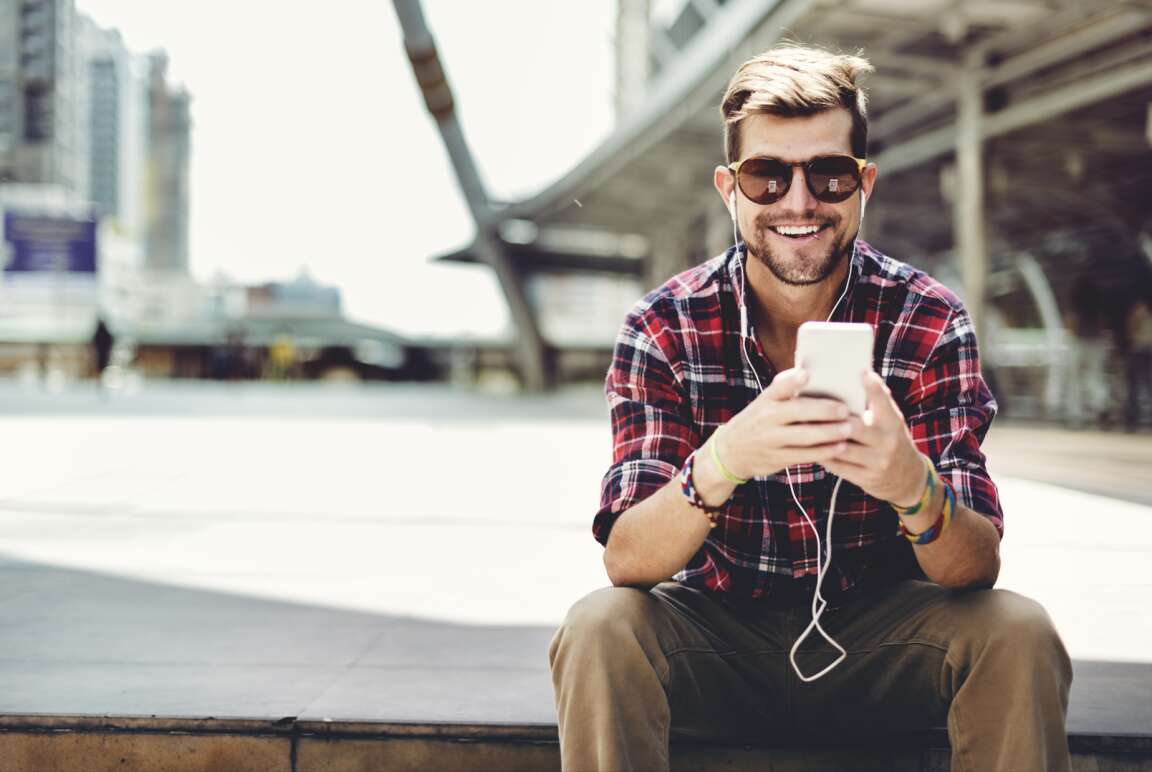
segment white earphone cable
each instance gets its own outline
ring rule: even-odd
[[[828,605],[821,592],[823,582],[831,563],[832,551],[832,526],[842,478],[837,478],[830,501],[824,542],[826,546],[826,558],[821,558],[824,552],[818,528],[801,503],[794,487],[789,467],[785,467],[789,488],[794,501],[815,536],[817,544],[817,581],[811,604],[812,619],[790,649],[789,659],[793,669],[802,682],[812,682],[824,676],[841,663],[847,657],[846,650],[820,625],[820,619]],[[812,676],[804,676],[795,658],[800,647],[814,629],[839,652],[839,656],[822,670]],[[745,243],[745,264],[741,271],[741,296],[740,301],[741,323],[741,351],[743,360],[751,371],[760,393],[764,388],[747,352],[748,333],[746,288],[747,248]],[[851,283],[852,269],[855,263],[857,242],[854,237],[849,270],[842,292],[825,321],[830,321],[840,303],[844,298]],[[734,244],[737,260],[739,260],[739,240],[737,230],[736,196],[734,191],[731,197]],[[860,227],[862,227],[866,198],[861,190],[861,218]]]

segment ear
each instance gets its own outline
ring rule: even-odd
[[[878,173],[878,167],[873,163],[868,163],[862,172],[861,180],[862,192],[865,199],[870,201],[876,181]]]
[[[735,217],[735,203],[734,199],[736,194],[734,179],[730,170],[725,166],[717,166],[714,171],[714,186],[720,195],[731,217]]]

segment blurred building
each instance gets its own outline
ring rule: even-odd
[[[142,127],[144,93],[139,60],[127,50],[118,31],[102,28],[85,16],[74,12],[72,3],[65,0],[0,0],[0,185],[51,186],[64,192],[71,204],[92,204],[100,217],[114,217],[121,231],[138,232],[138,214],[144,167]]]
[[[241,380],[268,377],[274,350],[285,346],[291,350],[295,361],[290,377],[310,379],[427,379],[445,377],[447,364],[436,359],[425,345],[411,342],[383,329],[353,322],[342,317],[340,289],[319,283],[303,272],[292,281],[244,285],[219,275],[203,286],[182,273],[150,274],[150,280],[140,287],[138,321],[129,332],[136,366],[144,376]],[[181,307],[172,307],[172,298],[182,298]]]
[[[165,52],[156,52],[149,57],[150,67],[147,97],[146,235],[145,266],[152,270],[186,273],[188,268],[189,156],[191,127],[190,108],[191,97],[185,89],[171,85],[167,78],[168,60]]]
[[[0,243],[0,341],[8,353],[46,346],[61,370],[74,374],[84,373],[84,351],[99,313],[125,317],[130,290],[139,271],[142,240],[140,209],[144,164],[141,126],[144,92],[137,62],[114,30],[105,30],[77,12],[69,0],[0,0],[0,214],[4,215]]]
[[[1069,329],[1074,295],[1089,275],[1098,288],[1108,316],[1119,316],[1134,297],[1152,295],[1152,208],[1143,192],[1152,186],[1152,7],[1123,0],[916,0],[619,0],[617,7],[617,126],[582,163],[537,195],[502,209],[499,233],[523,281],[553,283],[557,276],[595,274],[599,281],[638,284],[635,298],[677,272],[722,252],[732,241],[731,221],[712,185],[713,168],[725,163],[719,103],[728,81],[740,63],[785,39],[865,55],[877,69],[863,83],[869,93],[870,159],[880,173],[862,236],[880,249],[935,274],[963,297],[980,330],[985,363],[1009,414],[1060,417],[1075,379],[1067,372],[1082,341]],[[554,312],[548,292],[540,292],[534,312],[542,319]],[[441,259],[473,261],[477,252],[470,246]],[[600,346],[604,368],[612,339],[604,337]],[[607,293],[597,301],[605,311],[614,300]]]
[[[248,315],[269,317],[274,316],[304,318],[340,317],[341,311],[341,294],[339,288],[319,284],[303,268],[296,278],[287,282],[269,282],[249,287],[245,290]]]
[[[221,278],[202,284],[189,273],[189,169],[191,137],[190,94],[169,79],[167,55],[161,50],[142,57],[128,50],[117,30],[105,28],[75,11],[71,0],[0,0],[0,303],[0,375],[40,373],[58,382],[90,372],[89,345],[98,315],[103,317],[117,339],[111,363],[149,376],[235,379],[267,376],[270,351],[291,351],[292,367],[276,366],[278,377],[325,378],[445,378],[448,363],[436,359],[435,346],[408,343],[387,331],[343,319],[339,289],[321,284],[303,272],[291,281],[245,286]]]
[[[207,307],[201,290],[187,275],[187,205],[188,95],[165,84],[166,61],[161,53],[148,60],[129,52],[117,30],[103,28],[75,10],[71,0],[0,0],[0,231],[0,370],[20,369],[33,360],[74,377],[86,372],[86,347],[99,314],[103,314],[118,333],[135,327],[142,315],[199,314]],[[154,280],[147,275],[152,264],[186,277],[184,281]]]
[[[127,50],[118,29],[101,27],[90,18],[81,14],[78,21],[80,62],[79,77],[82,84],[78,97],[84,128],[81,196],[92,204],[99,217],[112,221],[118,233],[138,239],[143,232],[142,199],[145,189],[147,139],[145,135],[147,71],[148,60]]]
[[[77,118],[76,98],[77,92],[76,17],[71,0],[0,0],[0,183],[14,182],[58,185],[69,191],[76,190],[81,159],[79,153],[81,126]]]

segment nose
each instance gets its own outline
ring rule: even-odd
[[[808,187],[804,169],[800,166],[794,166],[791,170],[793,177],[787,193],[778,203],[785,211],[804,212],[809,212],[817,208],[819,202],[811,193]]]

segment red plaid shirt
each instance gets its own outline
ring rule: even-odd
[[[776,374],[753,335],[747,345],[748,359],[741,355],[740,308],[744,250],[728,252],[678,275],[644,297],[629,314],[619,334],[605,385],[613,427],[613,461],[602,482],[601,507],[593,522],[593,536],[605,546],[617,516],[669,483],[691,452],[760,393],[749,360],[766,388]],[[953,485],[960,502],[989,518],[1002,534],[1002,510],[980,446],[998,407],[981,376],[974,328],[961,302],[952,292],[922,271],[897,261],[858,240],[851,283],[833,321],[867,322],[875,329],[874,369],[883,376],[905,417],[915,443]],[[702,547],[674,577],[680,583],[739,597],[789,604],[810,602],[818,561],[816,536],[793,501],[783,469],[779,474],[757,478],[737,488]],[[909,542],[897,533],[897,517],[891,507],[846,481],[841,485],[833,527],[833,557],[822,593],[832,602],[906,578],[923,576]],[[792,479],[799,499],[823,536],[835,477],[818,465],[792,466]]]

